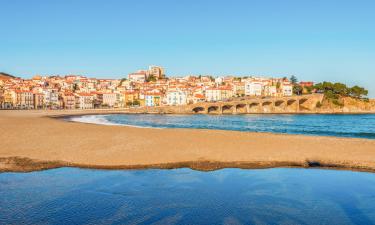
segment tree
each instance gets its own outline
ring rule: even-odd
[[[276,84],[276,88],[279,89],[281,87],[281,83],[278,81]]]
[[[296,76],[294,75],[293,74],[290,78],[290,80],[293,85],[297,84],[298,80]]]
[[[332,91],[333,89],[333,84],[330,82],[322,82],[324,83],[319,83],[314,86],[314,87],[317,91],[319,93],[325,93],[329,91]]]
[[[333,83],[332,89],[334,93],[342,96],[347,96],[349,91],[348,87],[344,84],[340,83],[335,83],[334,85]]]
[[[146,82],[156,82],[157,79],[156,78],[154,75],[151,75],[147,77]]]
[[[134,106],[139,106],[140,105],[140,101],[138,100],[134,100],[133,103]]]
[[[303,90],[302,86],[298,85],[294,85],[293,88],[293,93],[297,95],[302,95]]]
[[[119,86],[122,86],[123,82],[127,81],[127,78],[122,78],[119,84]]]
[[[347,85],[340,83],[322,82],[324,83],[319,83],[314,86],[314,87],[318,93],[322,93],[326,95],[324,96],[329,99],[333,99],[336,100],[340,98],[341,97],[351,97],[360,99],[364,99],[368,94],[368,91],[362,87],[356,86],[349,88]]]
[[[313,87],[311,86],[308,86],[304,87],[304,88],[308,94],[311,94],[313,90]]]
[[[79,90],[78,84],[74,83],[76,84],[73,84],[73,90],[75,93],[75,91]]]
[[[353,86],[355,87],[350,88],[349,93],[350,96],[356,98],[361,99],[359,98],[363,98],[363,97],[368,95],[368,90],[367,90],[363,88],[358,86]]]

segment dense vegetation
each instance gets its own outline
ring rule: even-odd
[[[321,93],[325,95],[325,98],[331,101],[337,105],[343,105],[339,98],[345,97],[349,97],[361,100],[368,101],[367,95],[369,91],[362,87],[357,86],[349,87],[342,83],[338,83],[326,82],[318,83],[311,87],[303,87],[299,85],[296,77],[292,76],[290,79],[293,86],[293,93],[300,96],[303,92],[308,93],[312,93],[313,91],[317,93]]]
[[[349,87],[347,85],[340,83],[322,82],[324,83],[319,83],[314,86],[314,89],[319,93],[323,93],[325,94],[327,98],[331,98],[336,99],[340,97],[350,97],[358,99],[364,99],[368,94],[368,90],[367,90],[362,87],[357,86]]]
[[[157,80],[157,78],[155,76],[151,75],[146,78],[146,82],[156,82]]]

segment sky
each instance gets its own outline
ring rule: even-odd
[[[363,86],[370,90],[370,97],[375,97],[375,1],[371,0],[202,0],[18,0],[0,0],[1,17],[0,22],[0,71],[27,78],[37,74],[80,74],[92,77],[109,78],[121,78],[134,71],[152,65],[160,65],[165,67],[167,76],[195,74],[226,75],[258,75],[280,77],[295,75],[302,81],[330,81]]]

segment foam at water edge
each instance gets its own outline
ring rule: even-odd
[[[141,126],[125,124],[114,123],[107,120],[105,115],[86,115],[82,116],[77,116],[69,117],[67,120],[69,121],[76,122],[93,124],[106,125],[125,126],[139,128],[146,128],[159,129],[163,129],[165,128],[155,127]]]
[[[118,125],[120,124],[113,123],[108,121],[105,117],[106,116],[100,115],[86,115],[84,116],[77,116],[68,118],[68,121],[78,122],[85,123],[95,124],[108,125]]]

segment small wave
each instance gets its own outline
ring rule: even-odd
[[[83,116],[78,116],[70,117],[66,120],[74,122],[88,123],[92,124],[109,125],[121,125],[119,124],[113,123],[107,120],[105,116],[101,115],[87,115]]]
[[[160,129],[164,129],[168,127],[160,127],[148,126],[136,125],[126,124],[122,123],[112,122],[107,119],[105,115],[85,115],[83,116],[73,116],[66,119],[68,121],[84,123],[95,124],[104,125],[123,126],[138,128],[147,128]]]

